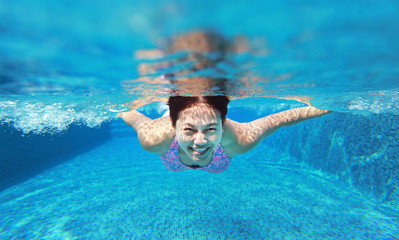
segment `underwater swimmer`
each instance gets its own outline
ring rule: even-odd
[[[194,97],[172,96],[168,101],[170,116],[161,117],[153,120],[135,110],[118,114],[121,118],[137,132],[139,141],[145,150],[158,154],[166,168],[173,171],[180,171],[198,168],[208,172],[219,173],[227,169],[233,157],[250,151],[262,141],[280,128],[290,126],[306,120],[324,115],[332,111],[321,110],[311,106],[293,109],[274,114],[246,123],[240,123],[226,118],[229,99],[225,96],[210,96]]]
[[[139,67],[139,71],[142,75],[158,73],[164,74],[162,79],[173,83],[172,94],[177,96],[170,97],[168,101],[170,115],[155,119],[151,119],[135,110],[144,104],[152,102],[145,98],[136,101],[133,110],[118,114],[121,118],[137,132],[139,141],[145,150],[158,154],[166,168],[173,171],[180,171],[198,168],[208,172],[219,173],[227,169],[230,164],[232,158],[236,155],[245,153],[251,150],[263,140],[282,127],[290,126],[299,122],[329,113],[329,111],[308,107],[294,109],[267,116],[248,123],[240,123],[226,118],[229,99],[226,94],[235,96],[234,92],[247,92],[247,79],[245,78],[241,81],[239,77],[232,81],[227,78],[215,78],[203,77],[199,74],[190,77],[186,75],[212,69],[220,73],[225,73],[219,67],[220,63],[231,64],[227,57],[231,53],[248,52],[250,48],[245,38],[239,37],[230,42],[219,34],[212,32],[196,31],[173,37],[164,50],[148,51],[138,51],[135,57],[151,59],[164,57],[168,55],[181,52],[186,53],[183,57],[154,64],[145,63]],[[164,73],[164,69],[183,63],[191,63],[190,67],[180,68],[176,71]],[[207,96],[220,94],[224,96]],[[188,95],[192,97],[186,97],[181,95]],[[245,89],[238,87],[242,85]]]

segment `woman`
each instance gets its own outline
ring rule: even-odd
[[[227,169],[233,157],[250,151],[263,140],[282,127],[290,126],[305,120],[324,115],[331,112],[311,107],[296,108],[267,116],[248,123],[240,123],[226,118],[229,99],[225,96],[214,96],[192,97],[173,96],[169,98],[169,103],[170,116],[158,118],[153,120],[134,110],[118,115],[137,132],[139,141],[143,148],[160,156],[165,167],[173,171],[180,171],[198,168],[213,173],[219,173]]]

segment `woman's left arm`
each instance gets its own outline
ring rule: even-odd
[[[229,150],[231,157],[237,154],[245,153],[251,150],[263,140],[272,134],[280,128],[290,126],[306,120],[325,115],[326,114],[331,113],[331,111],[318,109],[314,107],[308,106],[289,110],[270,115],[247,123],[240,123],[227,119],[225,124],[224,135],[226,135],[225,142],[223,146]]]

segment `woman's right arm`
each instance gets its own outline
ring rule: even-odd
[[[166,152],[174,138],[175,134],[173,130],[171,122],[170,117],[163,117],[155,119],[151,119],[135,110],[131,110],[128,112],[124,112],[119,114],[119,118],[120,117],[137,132],[138,138],[141,145],[146,151],[157,153],[162,156]]]

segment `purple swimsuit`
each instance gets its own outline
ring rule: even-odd
[[[175,138],[170,147],[168,151],[161,159],[165,167],[172,171],[179,171],[190,170],[196,167],[190,167],[183,164],[180,160],[178,155],[179,149],[179,145],[177,139]],[[213,173],[218,173],[222,172],[227,169],[231,162],[231,159],[227,156],[222,147],[220,143],[214,153],[213,159],[207,166],[199,168],[202,170]]]

